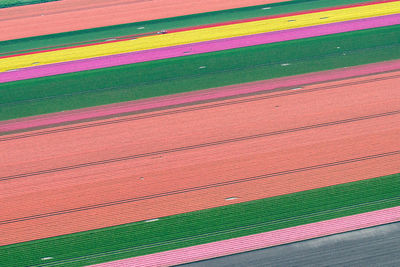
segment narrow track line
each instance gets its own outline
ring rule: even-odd
[[[376,114],[353,118],[330,122],[328,122],[311,125],[288,129],[246,136],[199,144],[163,150],[139,154],[131,155],[123,157],[114,158],[98,161],[89,162],[80,164],[73,165],[50,169],[27,173],[8,176],[0,177],[0,181],[4,181],[51,173],[77,169],[87,167],[95,166],[123,161],[160,155],[197,149],[207,147],[215,146],[261,138],[283,134],[331,126],[354,122],[377,118],[385,117],[400,114],[400,110],[393,111],[384,113]]]
[[[0,225],[4,225],[14,223],[44,218],[84,211],[107,207],[136,202],[168,196],[180,194],[225,186],[274,177],[307,171],[320,169],[358,162],[400,154],[400,150],[361,157],[339,161],[305,167],[262,175],[244,178],[223,182],[189,188],[162,193],[122,200],[92,205],[52,212],[40,214],[18,218],[0,221]]]

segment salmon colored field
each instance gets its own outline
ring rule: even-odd
[[[283,2],[282,0],[241,0],[219,1],[215,0],[193,1],[167,0],[155,0],[151,1],[143,0],[123,1],[121,0],[111,4],[107,1],[90,1],[65,0],[57,2],[9,8],[0,11],[0,25],[3,30],[0,34],[0,41],[64,32],[128,23],[180,16],[193,14],[194,9],[196,13],[201,13],[249,6]]]
[[[299,89],[227,100],[217,103],[178,108],[168,114],[157,112],[141,115],[133,115],[122,122],[110,120],[106,123],[85,123],[73,128],[63,127],[49,133],[34,130],[27,135],[9,135],[0,140],[0,151],[7,151],[7,156],[3,153],[1,193],[1,202],[9,208],[0,215],[0,234],[7,237],[2,240],[2,245],[82,231],[219,206],[226,205],[226,197],[239,196],[237,203],[386,175],[399,172],[400,148],[398,140],[400,112],[398,105],[400,95],[393,85],[399,83],[400,77],[395,73],[385,73],[371,77],[364,77],[303,87]],[[262,177],[246,180],[250,177]]]

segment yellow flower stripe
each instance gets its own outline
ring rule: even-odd
[[[0,59],[0,72],[27,67],[49,64],[60,62],[70,61],[103,56],[173,46],[186,44],[248,35],[310,26],[373,17],[400,13],[400,2],[395,2],[383,3],[314,13],[248,22],[179,32],[145,37],[131,40],[65,49],[28,55],[24,55]]]

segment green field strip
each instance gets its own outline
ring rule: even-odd
[[[0,42],[0,53],[7,53],[0,56],[16,54],[12,51],[18,51],[32,49],[44,50],[39,48],[55,46],[65,47],[74,46],[65,44],[69,44],[85,42],[86,44],[99,42],[94,40],[114,38],[120,36],[157,32],[163,30],[182,28],[236,20],[282,14],[301,11],[339,6],[365,2],[371,2],[371,0],[295,0],[285,2],[226,10],[162,19],[103,27],[55,34],[24,38]],[[262,9],[266,7],[271,7],[271,9]]]
[[[29,5],[42,3],[59,1],[61,0],[3,0],[1,1],[0,2],[0,8],[7,8],[17,6]]]
[[[346,216],[392,207],[400,206],[400,173],[382,177],[316,189],[258,200],[160,218],[153,222],[139,222],[67,235],[9,245],[0,247],[0,261],[7,266],[28,266],[37,265],[44,266],[55,264],[63,266],[80,266],[147,254],[243,236]],[[41,258],[51,257],[54,259],[44,262]]]
[[[386,27],[276,43],[188,56],[80,72],[6,83],[0,84],[0,120],[10,119],[113,103],[204,89],[215,87],[306,73],[395,59],[400,57],[400,25]]]

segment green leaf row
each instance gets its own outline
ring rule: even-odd
[[[400,206],[400,173],[392,175],[305,191],[274,197],[209,209],[165,217],[153,222],[139,222],[44,239],[14,244],[0,247],[0,261],[5,266],[32,266],[36,265],[45,266],[80,266],[142,255],[248,235],[346,216],[392,207]],[[43,262],[44,257],[53,258]]]

